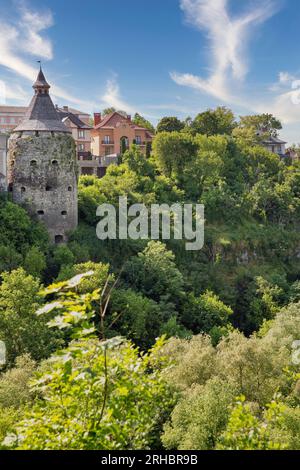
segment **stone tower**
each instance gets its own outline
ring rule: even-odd
[[[35,92],[24,119],[14,130],[9,140],[8,149],[8,188],[12,193],[13,201],[26,207],[29,213],[45,223],[51,239],[54,243],[61,243],[67,240],[68,233],[76,227],[78,222],[77,181],[77,164],[75,142],[70,132],[60,119],[49,94],[50,86],[46,80],[41,68],[33,87]]]

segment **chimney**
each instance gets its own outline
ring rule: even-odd
[[[68,106],[63,106],[64,111],[68,112]]]
[[[101,119],[101,113],[94,113],[94,124],[96,127],[99,123],[100,125]]]

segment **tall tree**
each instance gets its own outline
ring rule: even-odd
[[[116,112],[116,108],[112,107],[109,107],[102,110],[102,115],[105,116],[110,114],[114,112]]]
[[[180,131],[184,129],[185,125],[184,123],[180,121],[177,117],[163,117],[157,126],[157,132],[171,132]]]
[[[154,134],[155,132],[154,126],[146,119],[138,113],[136,113],[131,121],[135,124],[141,127],[143,127],[147,129]]]
[[[190,125],[190,128],[193,134],[203,134],[209,136],[221,134],[220,135],[226,134],[230,136],[236,125],[235,117],[232,111],[225,107],[219,107],[214,110],[210,109],[197,115]]]
[[[278,131],[282,129],[282,125],[280,121],[275,117],[271,114],[266,113],[264,114],[256,115],[252,115],[240,117],[239,127],[245,129],[254,128],[258,134],[267,134],[277,138],[278,134]]]

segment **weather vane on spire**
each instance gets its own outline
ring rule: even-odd
[[[37,60],[37,64],[38,63],[40,64],[40,68],[41,70],[41,60]]]

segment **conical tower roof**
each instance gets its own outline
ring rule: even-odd
[[[44,74],[41,68],[40,69],[37,78],[33,86],[35,93],[31,101],[31,102],[22,122],[15,128],[15,131],[50,131],[67,133],[71,132],[62,122],[57,111],[56,110],[49,94],[50,85],[46,81]]]

